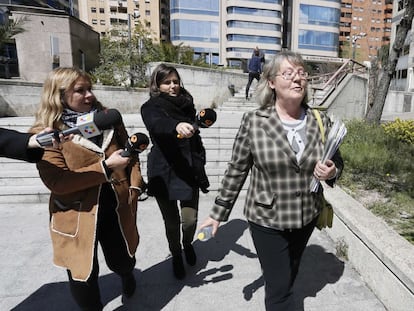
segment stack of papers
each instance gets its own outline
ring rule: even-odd
[[[347,130],[343,122],[339,120],[335,120],[333,124],[325,143],[323,156],[321,160],[322,163],[325,163],[328,159],[332,159],[333,156],[338,149],[347,133]],[[320,181],[315,177],[313,176],[310,186],[310,192],[317,192],[320,185]]]

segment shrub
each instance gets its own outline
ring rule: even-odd
[[[397,117],[396,120],[382,125],[384,129],[385,133],[403,142],[411,144],[414,144],[414,121],[412,120],[401,120]]]

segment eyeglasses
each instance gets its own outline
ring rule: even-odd
[[[300,79],[307,79],[309,73],[301,69],[300,69],[296,71],[290,70],[286,71],[280,74],[275,75],[277,76],[281,76],[284,80],[292,80],[294,79],[296,75],[298,75]]]

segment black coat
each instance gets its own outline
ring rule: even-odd
[[[0,156],[5,157],[32,162],[37,162],[41,160],[44,151],[43,148],[32,148],[28,149],[27,145],[30,138],[33,134],[27,133],[22,133],[12,130],[0,128]]]
[[[206,192],[209,184],[204,168],[205,162],[205,150],[198,130],[190,139],[177,139],[176,125],[181,122],[187,122],[192,124],[195,120],[195,110],[192,98],[188,93],[183,93],[185,94],[178,97],[173,97],[163,94],[159,96],[150,98],[141,108],[141,114],[145,125],[150,135],[153,145],[148,156],[147,172],[148,178],[148,194],[153,196],[167,198],[171,200],[190,200],[195,189],[201,188],[202,192]]]

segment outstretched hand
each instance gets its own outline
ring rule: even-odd
[[[54,131],[52,128],[48,127],[43,130],[37,134],[31,136],[28,142],[27,148],[38,148],[43,147],[38,143],[37,139],[36,139],[38,135],[41,135],[46,133],[50,133]],[[70,141],[73,139],[74,135],[72,134],[65,136],[61,133],[59,135],[59,142],[56,138],[52,138],[52,146],[55,148],[60,148],[63,143]]]

